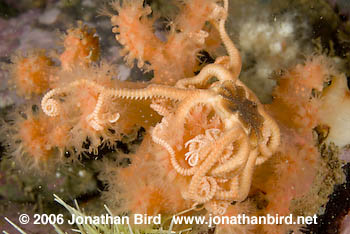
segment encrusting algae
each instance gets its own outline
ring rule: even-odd
[[[122,53],[128,65],[133,66],[136,59],[138,67],[146,71],[152,70],[155,76],[151,81],[143,83],[120,81],[115,79],[117,72],[110,64],[100,58],[99,40],[93,29],[79,23],[78,27],[69,29],[63,39],[64,52],[56,56],[57,61],[44,51],[28,53],[14,58],[10,67],[12,82],[19,94],[29,99],[37,95],[41,97],[40,110],[28,109],[8,123],[2,125],[10,157],[23,167],[36,171],[41,176],[55,166],[79,161],[92,155],[97,155],[102,147],[116,148],[117,142],[143,128],[147,131],[140,146],[128,154],[115,153],[114,157],[129,157],[132,164],[122,167],[108,159],[102,161],[100,176],[108,184],[108,191],[103,192],[105,199],[115,214],[141,214],[170,216],[187,209],[192,209],[186,215],[194,214],[228,216],[243,214],[251,216],[310,214],[309,200],[314,199],[320,203],[316,207],[324,205],[326,195],[318,199],[321,174],[329,169],[321,156],[314,130],[320,125],[331,125],[322,113],[326,110],[328,97],[337,83],[323,91],[328,81],[338,79],[342,76],[325,56],[315,56],[287,71],[279,78],[273,92],[274,100],[268,104],[262,104],[256,96],[239,78],[242,64],[239,51],[226,32],[225,25],[228,15],[228,1],[190,0],[179,4],[180,12],[164,34],[164,40],[156,36],[153,26],[157,19],[157,13],[141,0],[112,1],[111,6],[117,13],[103,9],[102,13],[109,16],[116,39],[123,47]],[[274,225],[218,224],[215,229],[216,233],[286,233],[291,230],[298,232],[303,225]],[[198,57],[202,50],[214,55],[221,42],[228,53],[224,56],[217,56],[214,63],[200,65]],[[339,166],[339,174],[330,183],[329,187],[341,183],[344,179]],[[193,230],[207,231],[209,227],[203,226]],[[314,214],[320,212],[313,207]]]

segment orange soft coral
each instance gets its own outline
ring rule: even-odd
[[[13,156],[16,163],[26,170],[33,169],[40,173],[46,173],[51,169],[56,162],[62,162],[63,158],[63,154],[60,154],[59,146],[63,146],[61,152],[64,151],[64,146],[67,144],[68,138],[64,137],[57,137],[57,132],[61,127],[61,123],[53,121],[41,111],[36,109],[38,108],[34,106],[16,115],[15,121],[3,124],[1,134],[7,137],[3,139],[9,147],[9,152]],[[64,134],[62,131],[60,135]]]
[[[300,64],[285,73],[278,81],[278,85],[274,91],[274,100],[270,105],[266,105],[270,111],[270,113],[278,119],[281,127],[282,144],[279,150],[279,156],[270,161],[271,168],[267,167],[259,169],[255,177],[255,181],[254,186],[265,192],[268,204],[264,212],[266,214],[288,215],[292,213],[293,209],[292,201],[300,198],[309,192],[313,183],[320,164],[320,154],[317,148],[313,133],[313,129],[320,124],[320,117],[319,108],[322,104],[322,99],[320,99],[320,91],[321,93],[325,84],[335,72],[326,57],[318,56],[307,60],[304,64]],[[279,225],[263,225],[264,233],[282,233],[290,229],[296,230],[300,227],[295,226]]]
[[[9,67],[12,74],[12,78],[11,82],[15,85],[17,93],[22,96],[29,98],[34,95],[38,95],[42,94],[49,89],[49,78],[53,71],[54,67],[53,61],[46,55],[44,51],[34,51],[26,55],[14,56],[12,59],[13,64]]]
[[[64,70],[70,70],[77,65],[82,66],[86,66],[93,62],[98,61],[100,54],[99,42],[99,38],[95,35],[97,30],[88,28],[88,26],[84,25],[79,20],[77,28],[72,28],[67,30],[67,33],[64,38],[64,46],[65,50],[60,56],[61,65]]]
[[[320,162],[320,156],[313,139],[301,135],[294,130],[291,129],[281,128],[282,140],[282,144],[280,148],[280,151],[274,159],[270,161],[268,167],[260,168],[255,175],[255,180],[254,187],[265,193],[265,198],[268,202],[262,214],[263,215],[271,214],[272,215],[286,216],[293,213],[292,203],[294,199],[298,199],[307,194],[310,190],[314,181]],[[266,233],[284,233],[290,229],[298,230],[299,227],[286,225],[263,225],[262,230]]]
[[[157,42],[158,40],[153,31],[152,26],[155,20],[147,16],[152,12],[149,6],[143,7],[143,0],[138,0],[134,1],[125,1],[121,4],[120,0],[112,2],[112,6],[118,13],[118,15],[111,15],[111,22],[113,26],[113,32],[117,33],[116,38],[125,48],[121,51],[122,55],[126,55],[125,59],[128,65],[133,66],[134,59],[138,59],[138,67],[143,68],[145,65],[145,61],[149,61],[154,54],[157,47]]]
[[[118,12],[118,16],[110,14],[112,24],[114,27],[113,32],[117,33],[116,38],[124,47],[122,51],[122,55],[126,55],[125,59],[129,65],[133,66],[135,58],[138,62],[138,67],[154,71],[154,77],[153,82],[158,83],[173,84],[178,80],[184,77],[193,76],[194,72],[198,67],[197,54],[205,48],[206,39],[212,30],[206,31],[204,29],[205,24],[215,5],[211,0],[204,0],[188,1],[181,6],[182,12],[175,20],[169,32],[165,32],[167,40],[163,41],[159,38],[157,38],[152,27],[156,19],[154,16],[150,18],[151,8],[148,6],[143,6],[143,1],[123,1],[122,5],[120,1],[112,2],[112,7]],[[211,37],[211,51],[217,43],[213,43],[213,39]]]
[[[22,142],[21,143],[25,152],[26,152],[32,157],[34,164],[38,165],[43,162],[44,162],[49,158],[51,153],[51,148],[48,144],[48,137],[47,137],[49,129],[49,121],[45,115],[39,113],[39,116],[35,116],[31,115],[24,120],[18,123],[19,125],[19,130],[18,135]]]
[[[317,113],[320,105],[319,92],[321,92],[325,82],[329,81],[332,75],[334,75],[334,70],[325,56],[318,56],[307,60],[303,65],[298,65],[285,73],[278,81],[278,85],[274,91],[274,101],[271,107],[277,118],[287,126],[307,130],[315,127],[319,121],[319,118]],[[313,90],[317,92],[312,94]],[[280,110],[289,110],[287,111],[278,111]]]
[[[106,194],[112,206],[117,210],[121,212],[128,212],[152,215],[160,214],[171,215],[190,207],[190,203],[182,198],[181,193],[181,188],[184,187],[185,180],[177,177],[171,166],[166,154],[159,145],[152,144],[152,141],[147,135],[142,144],[136,153],[130,156],[133,164],[126,168],[109,168],[104,173],[109,185],[110,192]]]

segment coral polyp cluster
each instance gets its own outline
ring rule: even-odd
[[[129,1],[122,2],[117,0],[111,4],[117,14],[103,12],[111,17],[111,22],[113,26],[113,32],[116,33],[116,38],[124,47],[121,54],[129,65],[133,65],[136,58],[137,66],[146,70],[154,70],[154,76],[151,82],[160,83],[173,84],[178,80],[187,77],[192,76],[194,71],[199,68],[197,56],[200,51],[211,47],[216,48],[219,42],[216,38],[216,43],[212,40],[206,40],[211,34],[215,34],[216,30],[212,25],[206,30],[206,22],[211,20],[215,21],[218,13],[217,6],[213,1],[207,0],[198,0],[179,3],[180,12],[176,18],[170,22],[168,32],[162,32],[163,35],[158,36],[154,33],[153,26],[156,20],[156,15],[150,16],[153,10],[148,6],[143,7],[143,0]]]
[[[175,3],[179,12],[174,18],[165,20],[143,0],[126,0],[110,2],[111,11],[105,7],[100,13],[110,18],[112,31],[122,48],[120,54],[131,68],[136,63],[138,68],[146,72],[153,71],[153,78],[146,82],[121,81],[117,79],[118,73],[113,64],[101,58],[99,39],[96,30],[79,22],[77,27],[70,28],[62,38],[63,49],[52,52],[34,52],[14,58],[9,68],[14,86],[19,94],[31,100],[31,107],[14,111],[17,115],[10,115],[9,120],[3,121],[0,138],[8,145],[9,158],[24,169],[48,175],[57,167],[71,165],[82,165],[93,168],[95,178],[104,182],[102,195],[115,215],[129,214],[164,215],[165,219],[185,210],[187,215],[200,215],[232,216],[244,213],[248,216],[287,215],[311,215],[319,212],[318,208],[324,205],[335,184],[343,182],[339,160],[324,156],[327,149],[320,129],[328,129],[331,137],[340,127],[323,115],[332,104],[329,99],[342,99],[336,92],[345,92],[339,86],[342,76],[325,56],[312,56],[304,63],[286,69],[276,80],[277,85],[273,89],[271,103],[263,104],[252,90],[241,79],[242,62],[239,50],[225,29],[229,11],[228,0],[191,0]],[[302,225],[274,225],[216,224],[215,233],[286,233],[292,230],[297,232]],[[286,22],[282,28],[290,39],[293,32],[292,25]],[[201,61],[202,54],[208,54],[213,61]],[[332,171],[327,160],[333,160],[337,171]],[[156,30],[156,24],[167,23],[163,30]],[[330,181],[327,190],[322,187],[322,180]],[[201,225],[198,232],[208,231],[209,227]],[[274,52],[287,51],[287,44]],[[335,82],[325,89],[330,80]],[[254,83],[253,76],[248,83]]]
[[[73,28],[69,29],[64,37],[64,45],[65,49],[63,53],[61,54],[59,58],[61,62],[62,69],[67,70],[71,70],[75,65],[82,66],[86,66],[93,62],[98,61],[100,56],[99,39],[95,29],[91,29],[80,21],[77,23],[79,24],[77,28]]]
[[[50,83],[49,79],[51,74],[54,67],[54,63],[51,58],[46,55],[44,51],[33,51],[28,53],[28,55],[22,55],[14,56],[12,60],[13,65],[9,67],[13,77],[13,81],[12,82],[15,87],[18,94],[25,97],[29,99],[30,98],[35,95],[40,95],[47,91],[50,87]]]

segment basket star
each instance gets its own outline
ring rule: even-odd
[[[73,82],[65,87],[51,90],[44,96],[41,103],[44,113],[52,117],[60,115],[61,106],[65,103],[60,101],[60,97],[68,97],[83,88],[88,88],[96,92],[96,107],[85,119],[96,132],[107,128],[107,124],[113,124],[123,117],[121,113],[109,113],[109,106],[121,99],[126,99],[142,101],[148,99],[152,99],[151,107],[164,118],[150,132],[153,142],[159,145],[167,152],[171,165],[178,175],[189,178],[189,182],[182,195],[184,199],[192,201],[194,205],[203,204],[208,211],[218,214],[225,213],[227,206],[233,201],[244,201],[248,195],[255,166],[263,163],[275,153],[280,143],[280,133],[278,125],[269,115],[253,92],[238,79],[242,66],[239,52],[225,31],[225,22],[227,17],[228,1],[225,0],[223,6],[215,4],[210,20],[220,33],[220,37],[229,55],[216,58],[215,63],[204,66],[197,76],[180,79],[174,86],[157,84],[151,84],[142,89],[122,88],[108,88],[94,82],[83,79]],[[187,126],[193,110],[200,105],[211,110],[211,121],[216,121],[221,123],[220,127],[213,127],[205,129],[202,133],[187,139],[178,134],[172,139],[165,137],[171,135],[170,131],[192,127]],[[180,163],[178,155],[181,150],[182,158],[187,164]],[[169,128],[170,122],[173,127]]]

